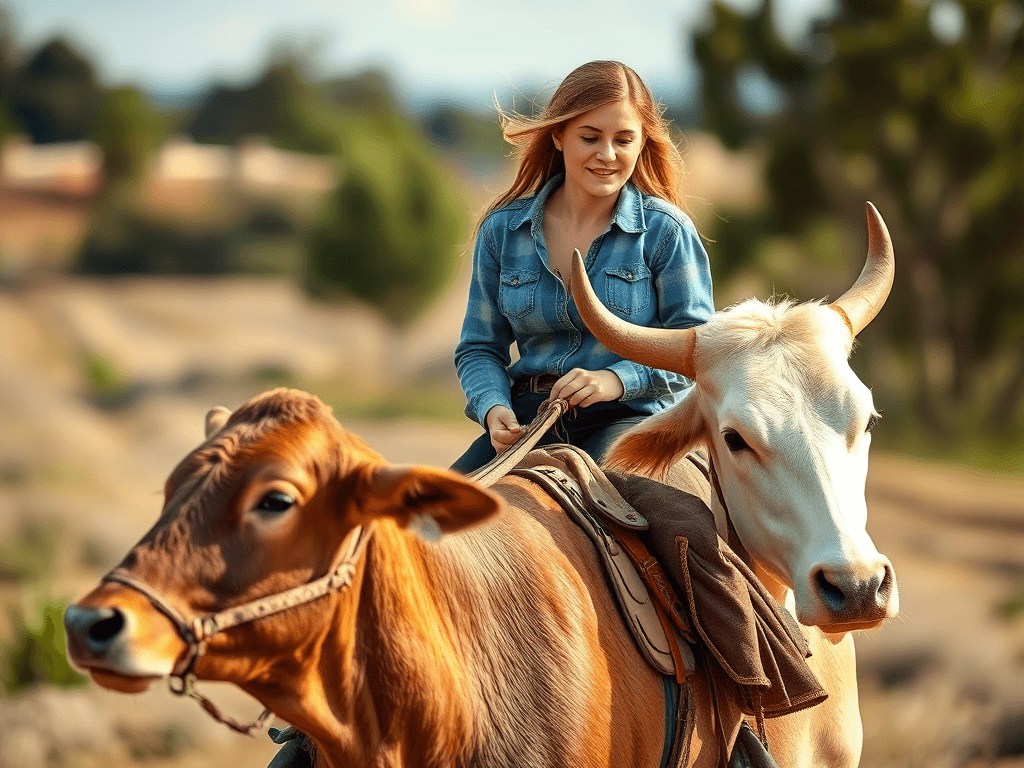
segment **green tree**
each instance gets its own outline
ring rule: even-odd
[[[6,6],[0,5],[0,140],[9,135],[18,133],[21,129],[11,114],[10,107],[12,99],[11,89],[15,67],[13,61],[13,25],[11,13]]]
[[[465,214],[461,212],[453,190],[454,182],[429,155],[425,143],[410,122],[393,112],[350,119],[344,132],[344,179],[311,232],[306,284],[313,295],[327,296],[341,288],[378,307],[391,321],[401,324],[411,321],[449,278],[457,258],[457,246],[465,234]]]
[[[51,143],[83,140],[88,136],[100,102],[101,91],[92,64],[67,41],[57,37],[43,46],[13,74],[11,86],[11,112],[35,143]]]
[[[108,181],[137,178],[144,169],[147,158],[155,151],[166,138],[170,130],[169,122],[166,116],[157,110],[146,95],[133,87],[120,87],[103,93],[97,115],[91,127],[90,137],[104,152],[104,168]]]
[[[321,154],[333,154],[338,148],[337,123],[337,108],[324,93],[304,75],[302,65],[297,61],[286,58],[271,64],[263,75],[250,86],[238,89],[221,86],[214,89],[199,108],[188,126],[188,133],[200,143],[234,145],[247,136],[256,135],[264,136],[278,148]]]
[[[799,46],[783,43],[772,22],[775,4],[768,0],[749,16],[716,1],[711,25],[694,37],[694,50],[703,78],[702,103],[706,125],[730,147],[758,147],[765,158],[766,204],[756,213],[729,215],[711,231],[723,278],[757,264],[776,285],[815,295],[823,285],[840,291],[863,259],[864,200],[875,201],[891,230],[897,254],[897,281],[886,309],[865,333],[865,352],[854,358],[891,405],[906,405],[914,423],[947,440],[1005,433],[1024,437],[1024,177],[1024,7],[1015,0],[897,0],[841,1],[834,17],[816,22],[809,39]]]

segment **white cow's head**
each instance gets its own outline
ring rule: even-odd
[[[752,299],[714,315],[707,324],[691,329],[646,329],[622,321],[603,307],[593,292],[580,259],[574,259],[573,292],[580,314],[598,339],[617,354],[649,366],[681,373],[695,380],[695,386],[680,404],[646,420],[614,445],[606,462],[615,468],[649,474],[662,471],[696,445],[706,444],[718,473],[729,513],[741,542],[761,568],[794,592],[798,620],[834,633],[871,627],[898,613],[898,594],[892,566],[877,550],[866,531],[865,483],[871,430],[878,418],[870,392],[847,364],[856,334],[879,312],[893,283],[894,261],[890,237],[878,212],[868,203],[869,248],[866,265],[855,285],[834,304],[768,304]]]

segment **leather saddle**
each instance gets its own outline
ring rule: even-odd
[[[532,450],[509,474],[527,478],[544,489],[591,539],[604,566],[612,591],[639,650],[654,670],[682,682],[696,669],[692,646],[696,637],[671,586],[664,577],[659,566],[633,532],[648,529],[648,521],[623,498],[588,454],[575,446],[561,444]]]

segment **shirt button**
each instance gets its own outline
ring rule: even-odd
[[[517,277],[514,277],[511,282],[512,285],[518,285],[519,281]]]
[[[627,272],[627,279],[632,280],[633,278],[633,273],[631,272]]]

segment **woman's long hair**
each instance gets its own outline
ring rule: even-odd
[[[514,147],[513,154],[518,160],[516,176],[511,186],[488,207],[480,221],[493,211],[523,196],[537,193],[547,181],[564,171],[564,158],[554,145],[552,133],[573,119],[594,108],[625,99],[633,105],[640,119],[645,141],[630,181],[642,192],[656,196],[682,208],[679,184],[683,168],[682,158],[671,138],[668,121],[663,118],[664,107],[655,102],[649,90],[634,70],[618,61],[593,61],[579,67],[566,76],[540,114],[535,117],[505,112],[499,107],[499,119],[505,139]]]

